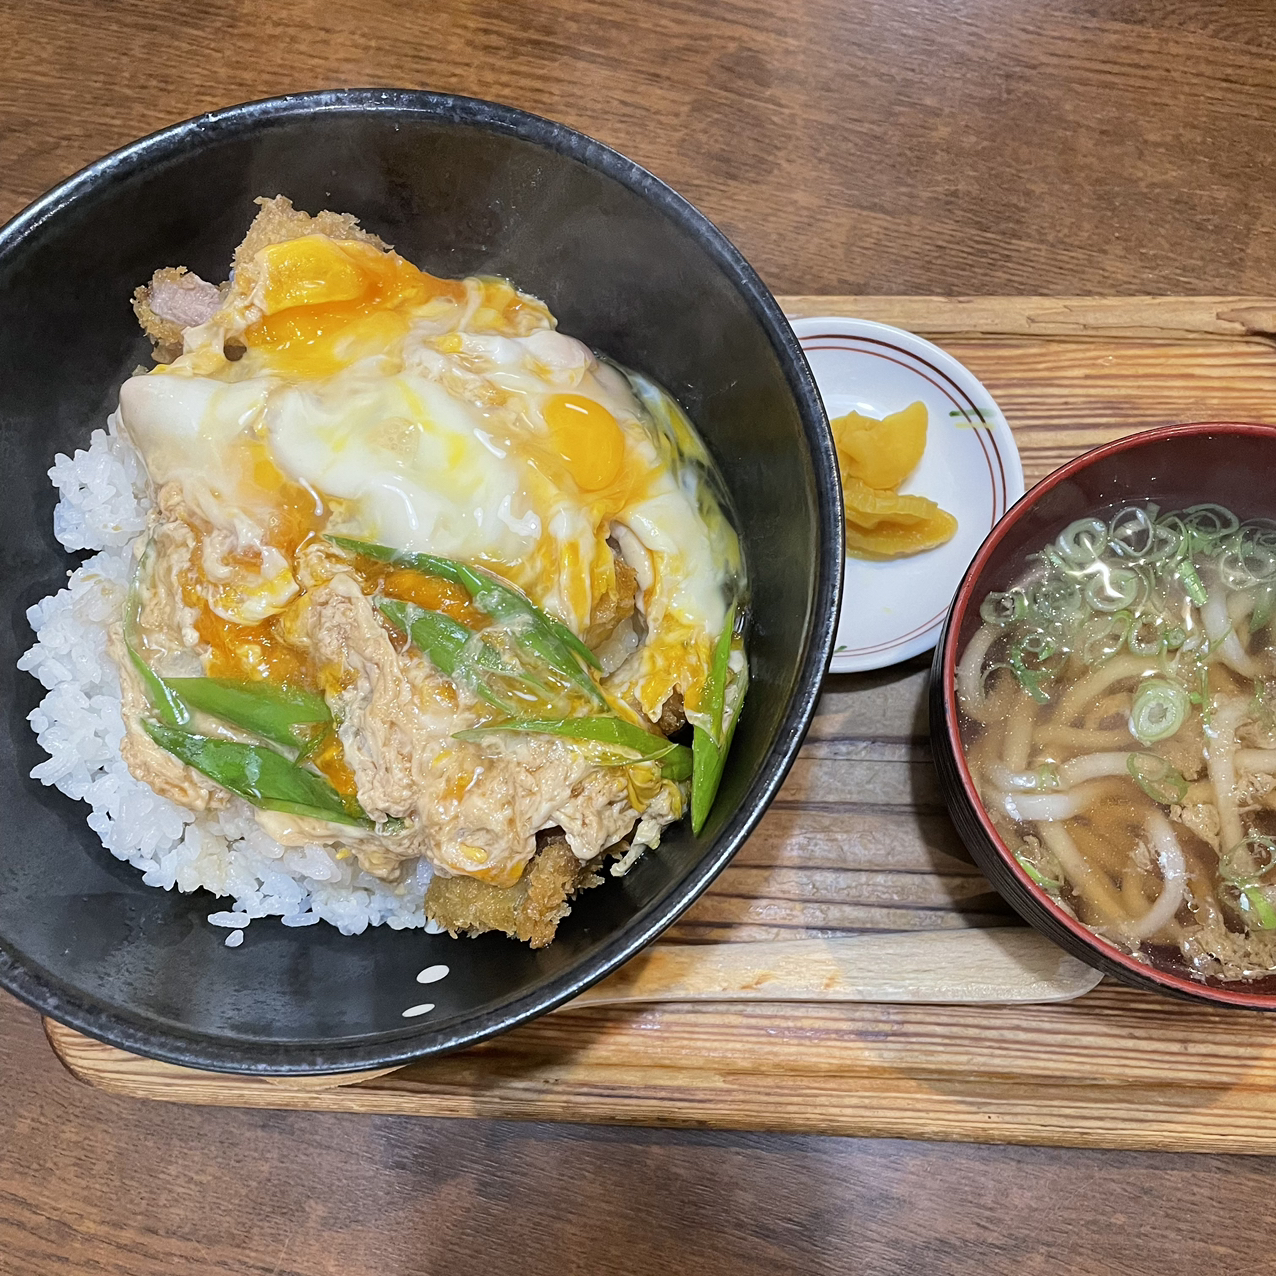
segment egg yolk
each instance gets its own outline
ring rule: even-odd
[[[315,766],[329,781],[337,792],[344,798],[352,799],[357,797],[357,783],[354,773],[345,759],[342,746],[336,734],[331,732],[314,755],[312,760]]]
[[[396,568],[377,572],[375,567],[363,574],[370,585],[379,581],[387,597],[411,602],[427,610],[441,613],[473,629],[483,628],[488,622],[487,617],[473,607],[468,591],[449,581],[411,569]]]
[[[465,298],[464,284],[427,275],[396,254],[359,241],[335,241],[323,235],[312,235],[265,247],[254,259],[261,276],[257,295],[264,317],[246,329],[242,338],[249,347],[265,351],[278,370],[306,378],[331,375],[357,359],[384,349],[407,332],[411,311],[440,296],[459,302]]]
[[[594,400],[576,394],[556,394],[545,402],[542,413],[555,447],[574,481],[583,491],[598,491],[615,481],[624,459],[625,444],[624,435],[614,417],[607,409]]]
[[[199,607],[194,626],[201,640],[209,649],[206,672],[208,676],[237,679],[258,679],[278,684],[303,687],[309,685],[307,663],[303,655],[278,633],[276,616],[254,625],[243,625],[228,621],[211,610],[200,596],[192,591],[187,600]]]
[[[481,277],[482,290],[479,304],[469,320],[468,327],[472,332],[493,332],[505,335],[527,334],[550,317],[542,303],[522,295],[506,280],[496,277]]]
[[[328,515],[326,503],[313,489],[289,479],[284,475],[263,443],[255,440],[245,444],[246,493],[252,502],[269,510],[267,521],[268,541],[291,560],[301,546],[319,532],[326,523]]]

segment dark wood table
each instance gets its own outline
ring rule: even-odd
[[[581,0],[206,1],[11,0],[0,7],[0,219],[99,154],[187,115],[239,100],[336,84],[424,86],[495,98],[569,122],[628,153],[681,190],[728,231],[777,293],[1276,293],[1275,25],[1270,0]],[[187,1108],[114,1099],[72,1082],[50,1055],[35,1014],[0,993],[0,1273],[247,1274],[704,1272],[1183,1273],[1270,1271],[1270,1164],[1254,1159],[333,1116]]]

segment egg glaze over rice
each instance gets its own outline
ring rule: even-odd
[[[337,214],[307,217],[281,198],[267,202],[236,257],[234,283],[215,288],[176,268],[160,272],[134,304],[157,348],[158,368],[127,381],[109,428],[49,472],[60,492],[54,531],[67,550],[97,550],[60,591],[28,612],[38,642],[19,662],[49,689],[30,721],[50,756],[32,775],[91,805],[90,825],[111,852],[142,870],[147,885],[210,890],[235,902],[210,916],[237,944],[251,918],[275,915],[294,927],[325,920],[352,934],[379,923],[476,933],[493,927],[538,945],[549,941],[574,892],[597,883],[604,854],[623,872],[690,804],[697,827],[707,813],[747,682],[740,628],[745,572],[707,453],[669,396],[558,334],[544,306],[499,280],[434,281]]]

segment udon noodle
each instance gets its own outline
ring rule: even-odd
[[[981,623],[961,653],[956,676],[963,742],[979,795],[1001,836],[1031,879],[1092,931],[1143,960],[1176,948],[1194,975],[1229,980],[1255,979],[1276,971],[1276,522],[1239,520],[1228,509],[1206,504],[1167,514],[1151,503],[1077,521],[1030,558],[1016,585],[982,600]]]

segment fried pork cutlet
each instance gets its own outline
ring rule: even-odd
[[[185,328],[205,323],[221,305],[221,290],[182,267],[166,267],[155,272],[149,284],[135,290],[132,305],[140,325],[153,344],[156,360],[167,363],[181,353]]]
[[[570,913],[569,901],[579,892],[602,883],[603,879],[595,870],[600,860],[582,864],[561,835],[553,836],[534,856],[520,880],[511,887],[499,888],[465,876],[434,876],[425,898],[426,917],[447,929],[453,936],[499,930],[538,949],[551,943],[559,922]]]
[[[615,557],[615,581],[613,586],[596,599],[591,616],[591,624],[585,636],[586,644],[595,649],[609,638],[620,624],[634,613],[638,594],[637,573],[623,559]]]
[[[675,689],[665,702],[657,727],[661,734],[669,737],[686,726],[687,720],[681,691]]]
[[[217,312],[228,285],[210,284],[183,267],[166,267],[156,271],[148,284],[135,290],[132,305],[141,327],[153,343],[156,361],[166,364],[181,353],[184,329],[203,324]],[[257,198],[260,210],[235,253],[233,264],[237,270],[250,263],[262,248],[311,234],[322,234],[337,240],[359,240],[383,249],[387,247],[378,237],[360,228],[355,216],[325,211],[312,215],[294,208],[288,197]]]

